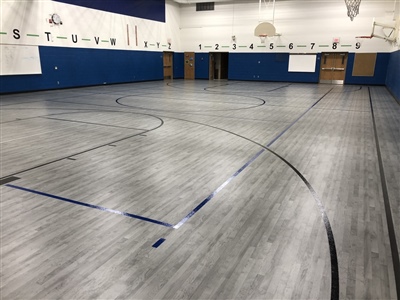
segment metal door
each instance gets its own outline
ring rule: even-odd
[[[346,70],[347,63],[347,59],[348,53],[322,53],[321,56],[320,83],[324,83],[343,84],[344,82]]]

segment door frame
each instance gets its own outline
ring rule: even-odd
[[[217,79],[228,79],[228,74],[229,74],[228,70],[229,66],[229,52],[209,52],[209,78],[210,80]],[[218,73],[215,72],[218,70]]]

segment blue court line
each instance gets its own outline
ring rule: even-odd
[[[36,194],[71,203],[108,212],[117,214],[132,218],[171,228],[178,229],[185,223],[206,204],[212,199],[227,185],[243,171],[261,155],[267,149],[262,149],[257,153],[247,162],[229,178],[223,183],[213,192],[199,204],[188,214],[179,222],[175,226],[168,223],[125,212],[115,210],[74,200],[38,191],[10,184],[6,184],[5,186]],[[294,125],[307,113],[327,95],[333,88],[332,88],[320,98],[304,112],[289,125],[285,129],[269,142],[266,146],[268,148]]]
[[[152,245],[153,248],[158,248],[163,242],[164,244],[165,239],[164,238],[160,238],[157,242]]]
[[[172,228],[174,226],[170,224],[165,222],[164,222],[137,215],[125,212],[123,212],[107,208],[101,206],[95,205],[90,204],[74,200],[58,196],[42,192],[26,188],[10,184],[6,184],[5,186],[24,191],[43,196],[63,201],[83,206],[103,211],[121,215],[124,216],[152,223],[163,226]]]
[[[198,205],[178,223],[172,227],[175,229],[178,229],[192,217],[196,213],[216,195],[228,184],[244,170],[262,154],[266,149],[262,149],[247,162],[237,171],[206,198]],[[332,88],[327,92],[314,103],[304,112],[289,125],[266,145],[267,148],[269,147],[284,134],[294,125],[306,114],[326,96],[333,88]]]
[[[218,193],[228,184],[236,177],[245,169],[256,159],[266,150],[262,149],[254,156],[244,165],[229,178],[222,184],[213,192],[197,206],[177,224],[173,226],[174,229],[178,229],[206,204]]]
[[[302,114],[289,125],[279,134],[266,145],[266,147],[269,147],[278,139],[285,133],[294,125],[306,114],[326,96],[333,88],[332,88],[320,98],[312,105]]]

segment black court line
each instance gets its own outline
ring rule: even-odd
[[[216,93],[225,93],[222,91],[213,91],[208,89],[211,89],[223,86],[230,86],[231,84],[232,83],[229,83],[225,84],[216,86],[208,87],[204,88],[204,90],[209,92]],[[264,93],[264,92],[266,93],[278,90],[284,88],[288,87],[289,86],[293,84],[291,83],[278,87],[274,88],[270,90],[264,91],[258,91],[256,92]],[[231,95],[233,94],[230,92],[228,93],[227,93],[225,94]],[[236,90],[235,92],[241,92]],[[238,81],[237,83],[239,83]],[[245,93],[244,91],[243,93]]]
[[[77,123],[92,125],[95,125],[104,127],[108,127],[124,129],[137,130],[143,130],[145,129],[134,128],[130,127],[122,126],[107,124],[98,123],[92,122],[81,121],[64,119],[50,117],[42,116],[38,116],[38,118],[53,120],[66,122]]]
[[[325,97],[332,89],[327,92],[312,105],[279,134],[274,138],[265,146],[255,141],[230,131],[210,125],[194,121],[193,121],[171,117],[166,117],[169,118],[184,121],[205,126],[226,132],[247,140],[263,148],[263,149],[256,154],[244,165],[199,204],[177,224],[172,227],[177,229],[185,223],[205,205],[218,193],[254,161],[264,152],[267,151],[279,158],[281,160],[296,173],[307,187],[314,199],[320,212],[325,227],[328,240],[331,264],[331,300],[335,300],[339,299],[340,292],[339,279],[339,272],[337,252],[332,228],[326,212],[321,200],[312,186],[299,170],[284,158],[269,148],[274,142],[278,139],[294,125],[307,113]]]
[[[76,153],[70,154],[64,157],[58,158],[48,162],[43,163],[39,165],[15,172],[13,174],[9,174],[0,178],[0,180],[5,178],[8,177],[13,176],[45,166],[65,159],[72,156],[75,156],[89,152],[106,146],[126,140],[157,129],[164,125],[164,121],[160,118],[156,116],[148,114],[142,113],[131,113],[134,114],[143,115],[153,117],[161,121],[160,125],[150,129],[143,132],[133,134],[123,138],[105,143]]]
[[[136,219],[167,227],[171,228],[174,226],[170,224],[162,221],[161,221],[129,213],[107,208],[100,206],[87,203],[66,198],[46,193],[26,188],[10,184],[6,184],[5,186],[16,189],[31,193],[66,202],[99,210],[120,215]]]
[[[277,140],[284,134],[294,125],[306,114],[324,98],[333,88],[332,88],[327,92],[314,103],[305,111],[290,124],[281,132],[270,141],[268,143],[266,146],[262,145],[263,149],[256,154],[237,171],[223,183],[197,206],[184,217],[181,221],[177,223],[174,227],[176,229],[180,227],[185,223],[196,213],[217,194],[236,177],[254,161]],[[183,120],[185,119],[171,118],[174,119],[204,125],[213,128],[221,130],[220,128],[193,121]],[[235,133],[225,130],[224,131],[234,134]],[[250,141],[252,140],[245,138]]]
[[[8,177],[0,179],[0,186],[20,179],[20,178],[15,176],[11,176],[9,177]]]
[[[374,131],[375,141],[380,173],[382,190],[385,210],[388,230],[390,244],[395,278],[396,288],[398,299],[400,299],[400,261],[395,231],[391,209],[389,195],[386,180],[383,162],[380,147],[379,140],[376,123],[370,87],[368,87],[369,98]]]
[[[149,111],[163,112],[182,113],[187,113],[204,112],[233,111],[243,110],[248,109],[252,109],[263,105],[267,102],[264,99],[256,97],[248,97],[250,98],[260,100],[261,102],[260,104],[256,104],[252,105],[249,102],[248,106],[243,107],[239,108],[223,109],[215,109],[211,110],[203,109],[195,111],[192,110],[186,111],[185,110],[181,111],[172,110],[164,109],[149,108],[131,105],[121,103],[121,99],[122,100],[126,98],[135,97],[131,95],[126,95],[115,100],[119,105],[124,106],[135,109]],[[217,104],[222,102],[213,102]],[[237,96],[239,95],[232,94],[231,95]]]
[[[106,208],[77,201],[53,195],[16,186],[10,185],[7,186],[25,191],[60,200],[68,202],[118,214],[169,227],[176,229],[180,227],[186,222],[207,203],[233,179],[241,173],[245,169],[265,151],[268,151],[283,161],[297,174],[306,185],[317,204],[322,216],[328,238],[331,261],[331,299],[339,299],[339,278],[338,265],[335,242],[332,229],[328,218],[322,203],[314,189],[304,176],[297,169],[281,156],[268,148],[271,145],[295,124],[327,95],[332,89],[330,89],[301,115],[297,118],[287,127],[271,141],[265,146],[247,138],[223,129],[209,125],[197,122],[180,119],[179,120],[195,123],[210,127],[230,133],[259,145],[262,149],[234,174],[198,205],[176,225],[174,226],[170,224],[140,216],[108,209]],[[122,97],[116,100],[118,104],[123,105],[117,101],[125,97]],[[178,118],[170,118],[174,120]]]

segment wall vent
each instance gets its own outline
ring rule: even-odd
[[[214,10],[214,2],[206,2],[202,3],[196,3],[196,11],[210,11]]]

